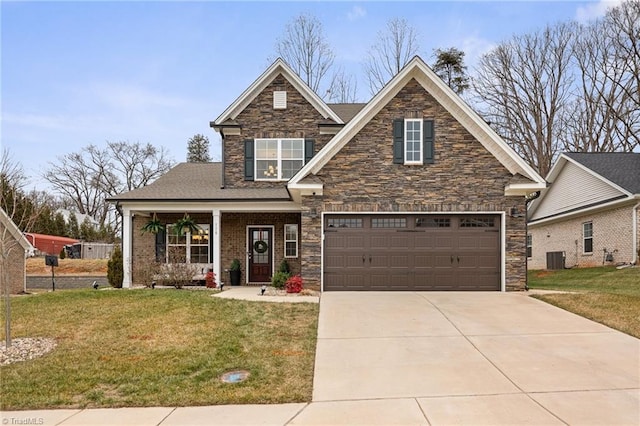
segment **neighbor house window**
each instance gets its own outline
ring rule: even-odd
[[[589,254],[593,253],[593,226],[592,222],[583,223],[583,251],[585,254]]]
[[[178,234],[176,227],[171,224],[167,226],[167,234],[166,232],[167,244],[166,257],[167,263],[209,263],[209,224],[198,224],[199,230],[193,233]]]
[[[298,256],[298,224],[286,224],[284,228],[285,252],[285,257],[289,258],[293,258]]]
[[[404,148],[405,156],[405,164],[423,164],[423,153],[422,155],[423,142],[422,131],[423,119],[405,119],[405,150]]]
[[[530,234],[528,234],[526,238],[526,254],[528,258],[531,258],[532,256],[532,235]]]
[[[255,139],[255,162],[256,180],[289,180],[304,164],[304,139]]]

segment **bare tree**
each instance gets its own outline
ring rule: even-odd
[[[436,59],[432,66],[433,71],[450,87],[459,95],[469,88],[469,78],[466,72],[467,67],[464,64],[464,52],[453,47],[446,49],[435,49],[434,54]]]
[[[638,86],[625,51],[621,51],[619,44],[620,27],[618,23],[606,19],[593,22],[580,28],[574,49],[574,55],[579,77],[576,89],[576,94],[568,124],[571,133],[563,148],[570,151],[631,151],[640,142],[640,104],[638,100]]]
[[[329,91],[329,101],[337,103],[353,103],[357,101],[357,82],[352,75],[346,75],[342,68],[333,75]]]
[[[26,196],[24,188],[27,182],[22,166],[12,158],[8,150],[4,149],[0,154],[0,215],[5,216],[4,220],[9,219],[21,230],[27,232],[31,229],[38,215],[38,207],[30,198]],[[11,347],[11,313],[10,296],[11,288],[8,266],[16,252],[23,250],[17,239],[22,235],[13,235],[10,228],[2,225],[0,229],[0,278],[5,299],[5,347]]]
[[[417,31],[404,19],[395,18],[388,21],[386,29],[378,32],[376,43],[371,46],[364,64],[365,73],[372,96],[376,93],[409,62],[411,58],[417,54],[419,49]]]
[[[322,29],[322,25],[318,18],[309,14],[301,14],[287,24],[283,36],[277,40],[275,49],[277,54],[301,77],[314,92],[318,93],[322,82],[332,66],[335,58],[335,53],[328,43]]]
[[[113,207],[105,201],[108,197],[144,186],[168,171],[172,164],[163,148],[159,149],[150,144],[122,142],[108,142],[106,147],[101,149],[93,145],[83,148],[80,152],[68,154],[58,158],[55,163],[51,163],[44,176],[56,191],[60,193],[64,199],[72,201],[74,207],[79,213],[91,215],[101,226],[115,222],[116,218],[112,213]]]
[[[515,150],[521,156],[543,176],[547,174],[561,145],[567,140],[566,124],[571,105],[570,101],[573,79],[571,71],[572,57],[572,45],[576,28],[574,24],[557,24],[529,34],[514,37],[483,56],[480,61],[473,87],[479,99],[477,106],[485,117]]]

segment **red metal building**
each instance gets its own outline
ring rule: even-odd
[[[79,240],[65,237],[33,233],[25,233],[25,236],[30,243],[40,252],[52,255],[59,255],[60,252],[65,245],[73,244],[79,242]]]

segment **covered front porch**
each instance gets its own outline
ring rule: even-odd
[[[208,269],[212,269],[217,281],[230,285],[228,271],[234,259],[239,259],[241,266],[241,285],[260,285],[271,281],[271,277],[285,258],[293,273],[300,273],[300,228],[301,220],[300,207],[293,202],[235,203],[159,203],[131,203],[121,206],[123,246],[124,276],[123,287],[128,288],[138,285],[150,285],[152,277],[160,267],[164,269],[188,266],[189,273],[202,277]],[[185,217],[190,218],[196,227],[179,229],[179,224]],[[151,222],[158,223],[157,232],[143,232],[143,228]]]

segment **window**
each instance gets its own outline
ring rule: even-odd
[[[405,119],[405,155],[404,164],[422,164],[422,148],[423,144],[422,129],[422,119]]]
[[[532,256],[532,235],[530,234],[529,233],[526,237],[526,252],[527,258],[531,258]]]
[[[593,226],[592,222],[583,223],[583,253],[588,254],[593,253]]]
[[[435,131],[434,127],[435,123],[433,119],[401,118],[393,119],[392,129],[393,145],[393,164],[417,165],[430,164],[434,163],[434,151]],[[417,115],[412,114],[413,118]]]
[[[209,224],[198,224],[200,229],[195,233],[178,234],[174,225],[167,225],[167,235],[166,233],[167,242],[166,259],[167,263],[209,263]]]
[[[327,227],[332,228],[363,228],[363,220],[360,218],[329,218],[327,221]]]
[[[289,180],[304,164],[304,139],[255,139],[255,160],[256,180]]]
[[[475,217],[471,218],[460,218],[460,228],[468,228],[489,227],[494,227],[495,223],[494,218],[490,217],[489,218],[479,217]]]
[[[416,227],[419,228],[423,227],[436,228],[448,228],[451,226],[451,222],[449,218],[427,218],[421,217],[416,219]]]
[[[286,224],[284,228],[285,252],[285,258],[293,258],[298,256],[298,224]]]
[[[372,222],[371,224],[372,228],[407,228],[407,218],[372,218]]]

